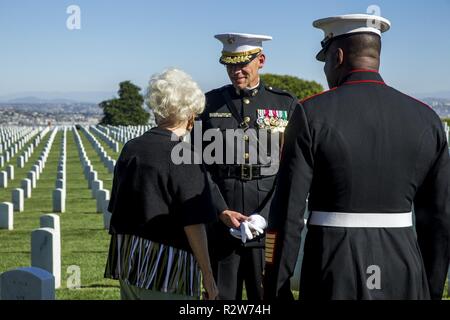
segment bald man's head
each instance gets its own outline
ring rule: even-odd
[[[371,33],[361,33],[339,39],[337,39],[334,44],[335,48],[342,48],[345,54],[344,58],[344,62],[348,64],[350,67],[357,68],[361,68],[360,64],[370,62],[367,60],[372,60],[371,63],[378,66],[376,69],[378,69],[379,65],[380,56],[381,50],[381,39],[378,35]]]
[[[343,37],[333,40],[326,52],[325,66],[324,68],[330,87],[333,87],[339,84],[341,79],[350,71],[354,69],[365,69],[378,70],[380,65],[381,43],[381,37],[372,33],[358,33]]]

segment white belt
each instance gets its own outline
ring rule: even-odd
[[[404,213],[354,213],[332,212],[328,212],[312,211],[309,220],[309,224],[312,225],[334,227],[363,228],[404,228],[413,226],[412,219],[412,212]]]

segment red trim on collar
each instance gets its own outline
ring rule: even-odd
[[[373,83],[382,85],[386,85],[385,84],[383,81],[373,80],[358,80],[354,81],[348,81],[343,83],[342,85],[348,85],[364,83]]]
[[[301,104],[315,97],[319,96],[328,92],[330,92],[335,90],[339,87],[334,87],[328,90],[326,90],[320,93],[316,94],[313,95],[305,98],[303,100],[299,100],[299,101]]]
[[[364,72],[379,73],[379,71],[372,69],[353,69],[355,70],[351,70],[349,73],[349,74],[353,73]]]

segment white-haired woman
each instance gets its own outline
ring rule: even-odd
[[[146,102],[155,114],[157,126],[139,137],[128,142],[124,147],[116,165],[109,209],[112,214],[110,227],[111,241],[105,277],[120,280],[121,299],[198,299],[201,295],[200,270],[203,276],[203,285],[206,291],[205,299],[216,299],[218,292],[212,273],[209,259],[205,224],[214,220],[216,216],[212,206],[207,177],[203,166],[192,164],[174,164],[171,158],[172,150],[192,128],[196,116],[204,110],[205,97],[197,84],[185,72],[175,69],[171,69],[151,77]]]

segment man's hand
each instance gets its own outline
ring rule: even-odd
[[[239,228],[241,223],[241,222],[249,220],[248,219],[248,217],[238,212],[229,210],[225,210],[219,215],[219,219],[227,226],[230,228]]]

